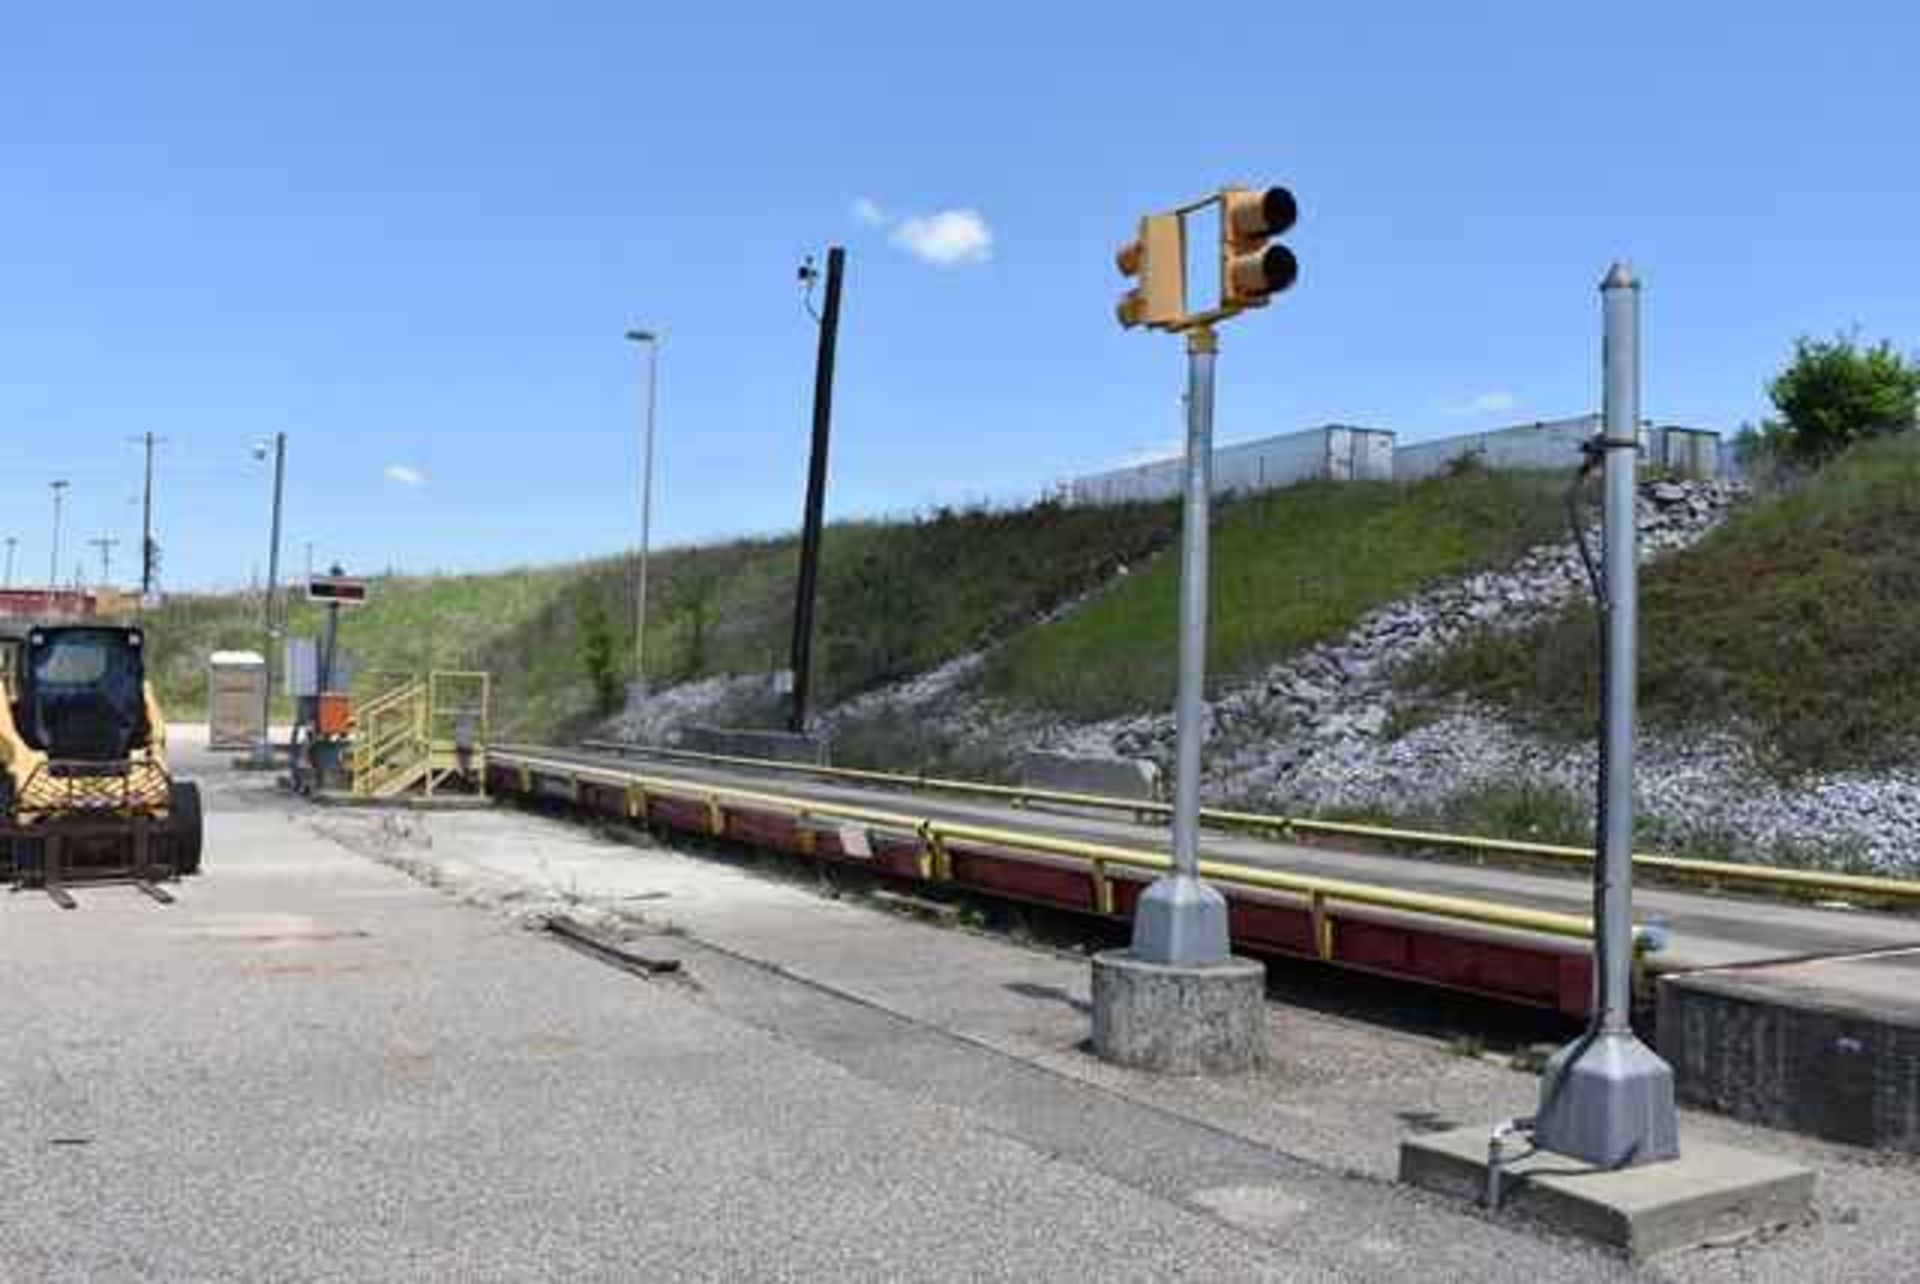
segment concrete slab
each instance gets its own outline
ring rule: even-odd
[[[1768,1155],[1704,1141],[1687,1140],[1678,1160],[1611,1171],[1601,1170],[1576,1159],[1542,1150],[1525,1151],[1510,1141],[1502,1176],[1502,1209],[1534,1218],[1560,1231],[1605,1244],[1639,1260],[1702,1245],[1746,1237],[1811,1216],[1815,1174],[1805,1166]],[[1468,1127],[1408,1139],[1401,1146],[1400,1180],[1450,1196],[1485,1202],[1489,1129]]]
[[[1920,950],[1887,953],[1663,977],[1659,987],[1659,1040],[1661,1054],[1674,1066],[1679,1098],[1742,1118],[1858,1145],[1920,1153]]]
[[[1153,801],[1160,799],[1160,772],[1156,764],[1143,760],[1034,751],[1022,755],[1019,764],[1019,780],[1023,786],[1073,793]]]

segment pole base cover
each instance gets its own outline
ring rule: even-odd
[[[1157,1073],[1188,1075],[1225,1075],[1248,1072],[1264,1062],[1266,1047],[1265,969],[1259,962],[1237,958],[1200,966],[1168,965],[1140,960],[1129,949],[1098,953],[1092,961],[1093,1049],[1104,1061]]]
[[[1228,905],[1221,893],[1195,876],[1175,874],[1156,879],[1141,896],[1136,906],[1130,952],[1139,959],[1172,965],[1195,966],[1224,962],[1230,957]]]
[[[1670,1066],[1629,1031],[1601,1032],[1586,1035],[1554,1054],[1543,1075],[1540,1107],[1536,1119],[1535,1142],[1540,1148],[1576,1158],[1606,1170],[1672,1160],[1680,1154],[1673,1071]]]

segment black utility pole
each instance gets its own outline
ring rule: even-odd
[[[805,733],[810,688],[812,636],[829,448],[832,391],[845,250],[837,245],[828,250],[824,307],[819,323],[819,341],[814,394],[811,456],[795,610],[791,661],[793,690],[789,729],[796,734]]]

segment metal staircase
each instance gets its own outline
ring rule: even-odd
[[[378,693],[361,703],[356,711],[351,763],[354,796],[367,799],[389,799],[416,793],[431,797],[444,792],[484,793],[490,688],[489,674],[482,672],[433,671],[425,676],[388,675]]]

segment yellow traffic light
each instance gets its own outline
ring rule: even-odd
[[[1176,214],[1161,214],[1142,218],[1138,238],[1119,249],[1115,260],[1122,275],[1136,279],[1136,286],[1121,297],[1117,309],[1118,320],[1126,329],[1144,325],[1159,327],[1174,325],[1184,319],[1184,253],[1181,220]]]
[[[1268,243],[1291,228],[1297,219],[1297,205],[1290,191],[1282,186],[1258,190],[1230,188],[1221,192],[1221,302],[1224,309],[1235,310],[1266,305],[1272,296],[1293,286],[1298,274],[1298,260],[1286,246]]]

